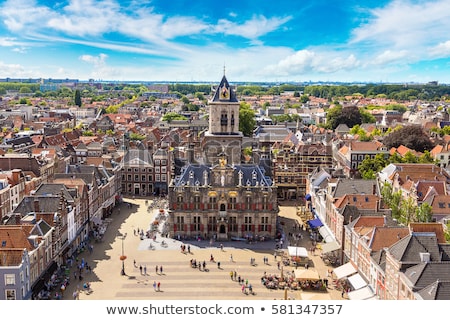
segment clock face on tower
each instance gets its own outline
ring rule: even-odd
[[[230,92],[228,88],[224,85],[224,86],[220,88],[220,99],[223,100],[229,100],[230,98]]]

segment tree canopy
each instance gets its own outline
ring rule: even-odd
[[[255,114],[254,110],[252,110],[249,104],[244,102],[240,102],[239,117],[239,130],[246,136],[251,136],[256,125]]]
[[[163,121],[167,121],[170,122],[174,120],[187,120],[187,117],[186,117],[175,112],[167,112],[162,118]]]
[[[408,125],[393,131],[383,139],[383,143],[387,148],[398,147],[402,145],[410,149],[420,152],[428,151],[432,149],[434,145],[430,138],[423,129],[420,125]]]
[[[327,124],[329,128],[333,129],[333,130],[337,128],[339,124],[346,124],[350,128],[354,127],[353,126],[362,124],[362,117],[359,108],[355,106],[342,107],[339,103],[332,108],[329,109],[327,115]]]

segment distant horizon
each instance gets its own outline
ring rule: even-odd
[[[57,2],[46,0],[0,0],[0,77],[21,78],[37,78],[116,79],[103,81],[125,82],[134,81],[183,83],[188,82],[209,82],[203,79],[220,79],[225,70],[229,82],[296,83],[427,83],[431,81],[450,84],[450,0],[346,0],[331,2],[327,0],[279,1],[244,0],[240,1],[174,0],[169,2],[164,0],[62,0]]]
[[[150,84],[218,84],[220,80],[179,81],[169,80],[114,80],[92,79],[59,78],[14,78],[9,77],[5,78],[0,78],[0,87],[2,83],[37,83],[42,80],[46,81],[50,81],[50,83],[62,83],[74,81],[81,83],[124,83],[137,84],[141,83]],[[232,81],[227,78],[231,85],[236,84],[244,85],[249,84],[262,85],[266,84],[277,85],[313,85],[317,84],[324,85],[423,85],[448,86],[450,83],[441,83],[435,80],[424,83],[420,82],[365,82],[355,81],[351,82],[331,81],[305,81],[299,82],[289,81]],[[3,81],[7,79],[12,81]],[[437,82],[437,84],[433,84],[433,82]]]

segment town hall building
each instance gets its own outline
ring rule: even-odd
[[[279,209],[277,205],[276,186],[261,166],[254,164],[247,164],[242,162],[242,144],[243,134],[239,130],[239,103],[237,99],[235,89],[230,85],[224,75],[218,87],[214,89],[213,97],[209,102],[209,127],[203,138],[202,144],[203,156],[202,162],[194,163],[189,163],[182,169],[181,173],[172,180],[169,186],[169,232],[172,237],[199,237],[208,239],[227,240],[259,240],[277,237],[277,220]]]

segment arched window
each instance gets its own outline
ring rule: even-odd
[[[224,112],[222,112],[221,115],[221,126],[227,126],[228,122],[227,114]]]

